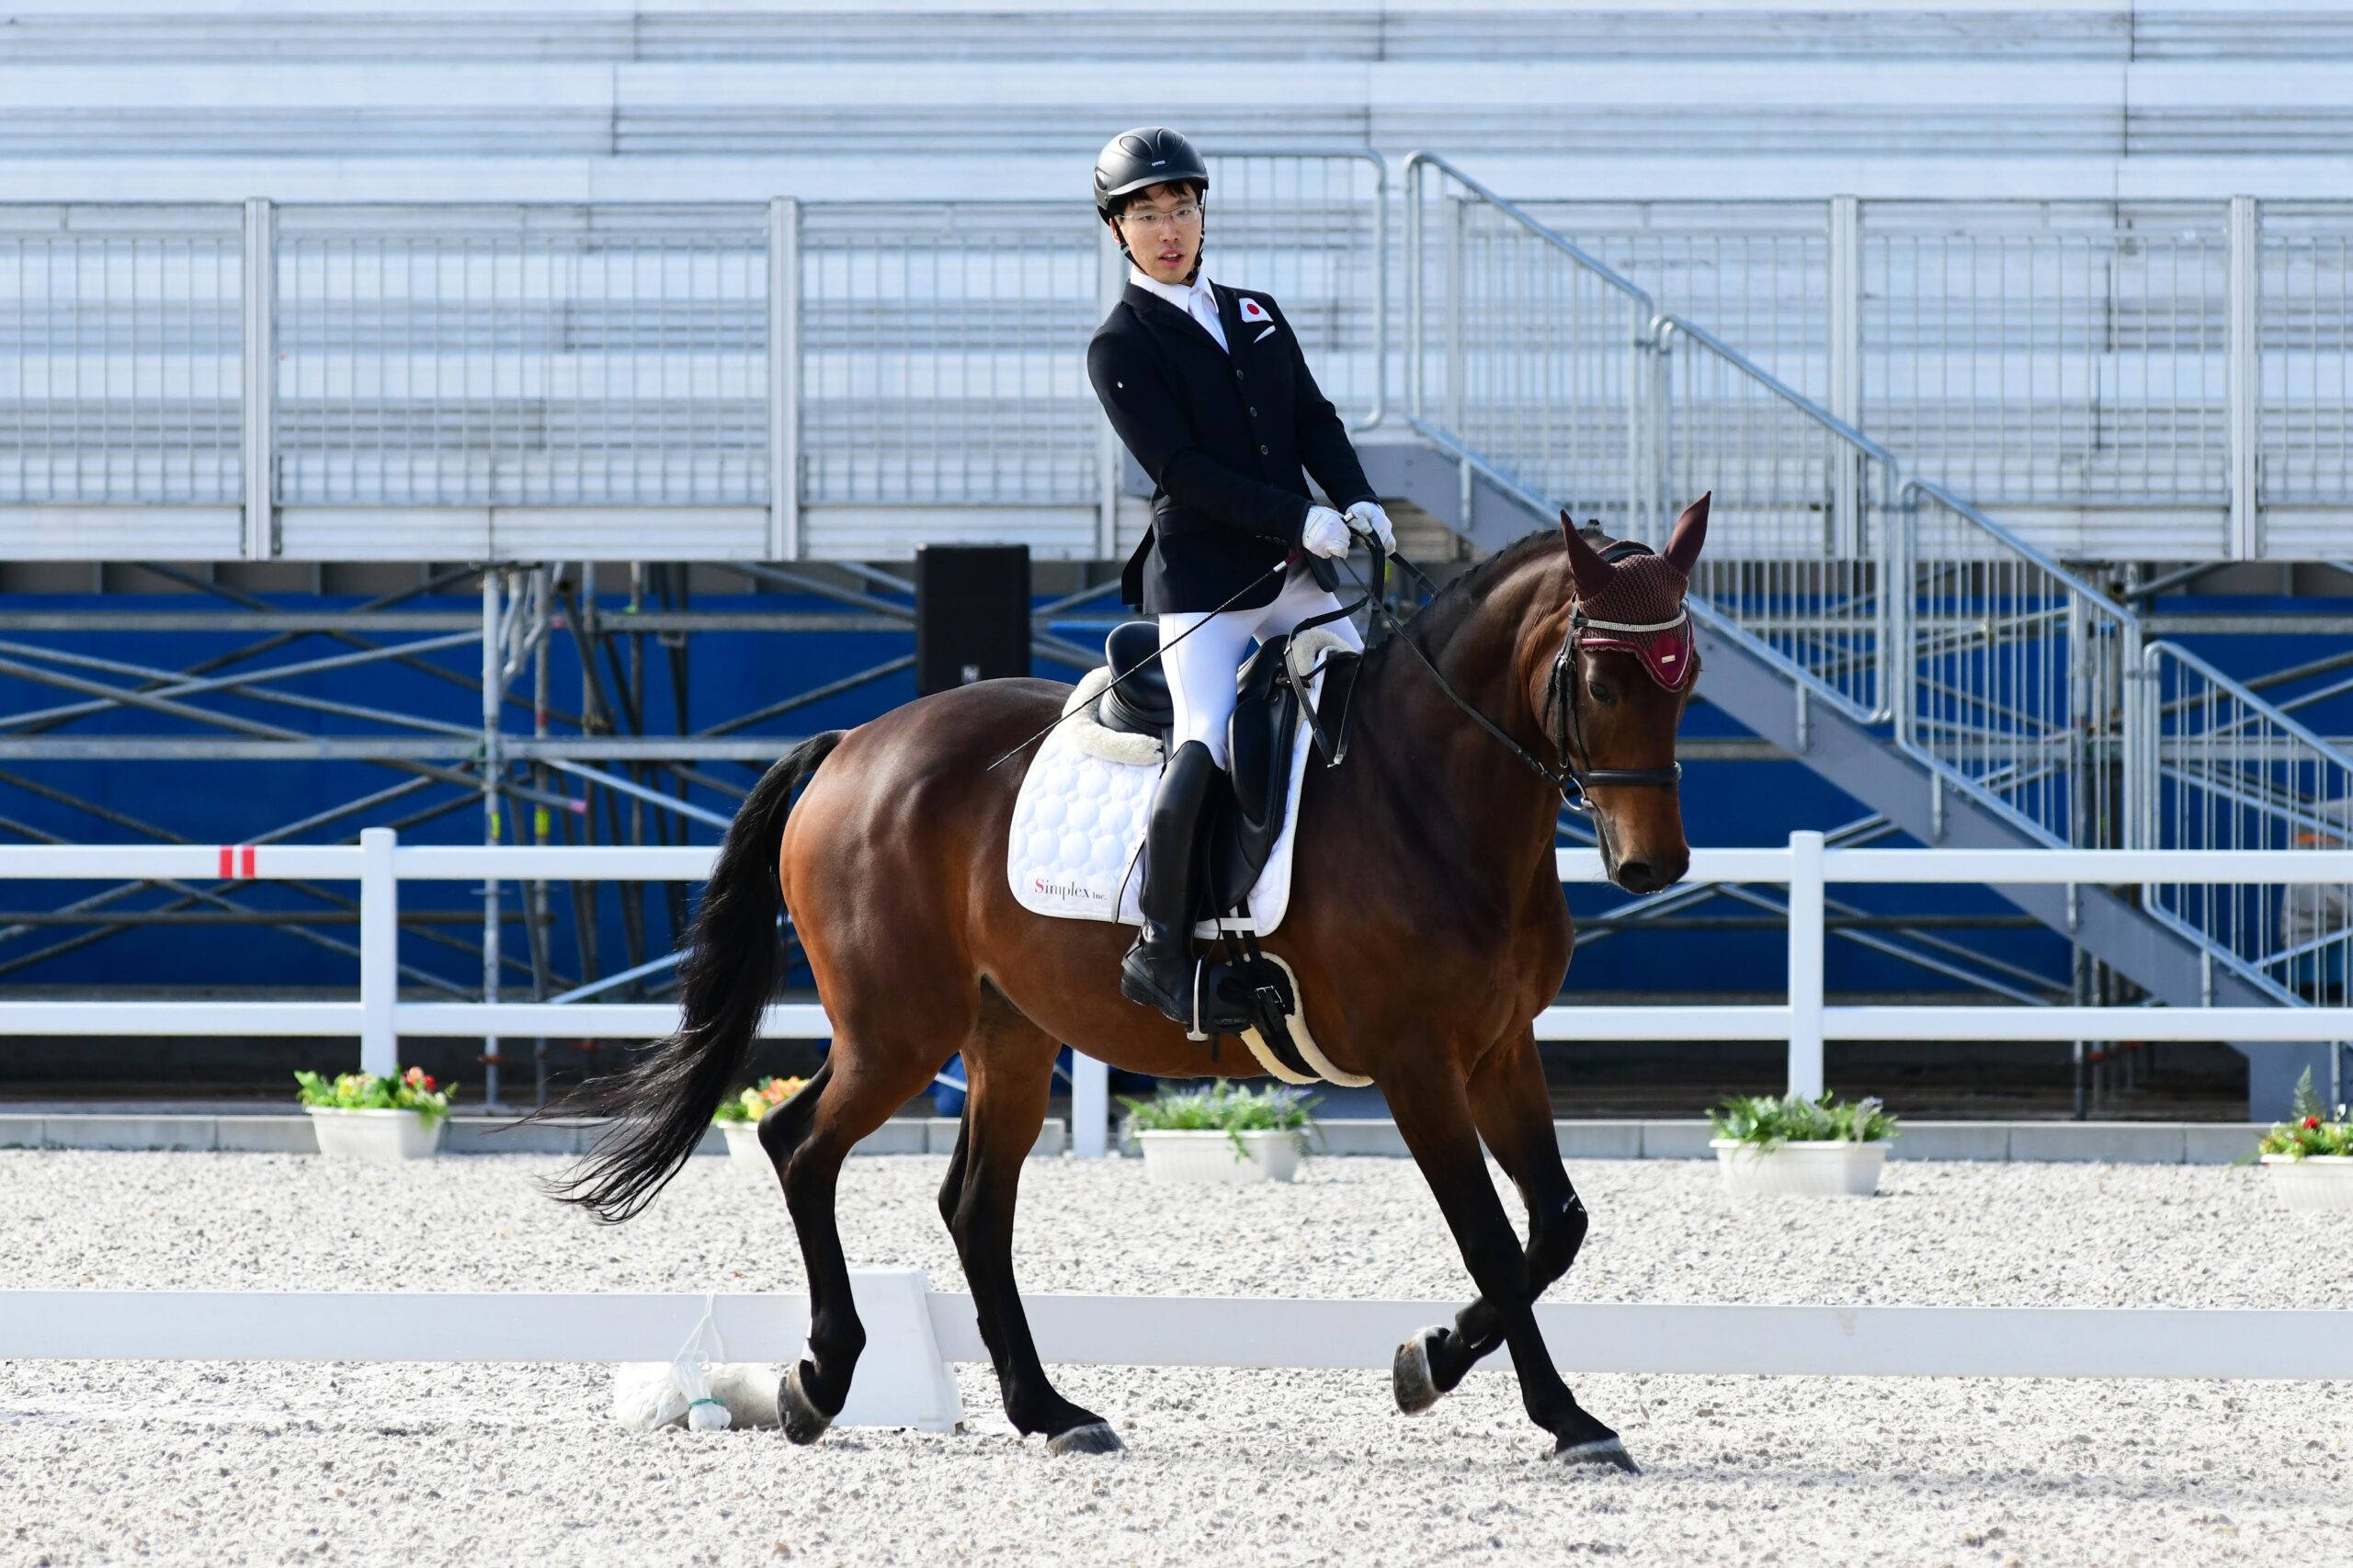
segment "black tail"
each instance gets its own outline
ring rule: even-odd
[[[758,1024],[777,983],[780,949],[775,927],[779,903],[774,876],[781,836],[795,791],[837,745],[847,732],[835,731],[813,736],[770,767],[733,820],[690,926],[678,967],[682,1016],[678,1031],[654,1044],[629,1070],[592,1081],[535,1115],[615,1115],[579,1170],[546,1187],[552,1196],[591,1210],[606,1222],[624,1221],[640,1212],[681,1167],[707,1132],[716,1108],[742,1076],[751,1057]]]

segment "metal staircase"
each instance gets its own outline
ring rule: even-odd
[[[1694,584],[1708,699],[1899,828],[1926,843],[1967,846],[2291,845],[2353,838],[2353,763],[2262,699],[2177,647],[2145,643],[2132,612],[1939,485],[1905,475],[1898,458],[1694,323],[1660,310],[1647,291],[1437,155],[1419,153],[1404,165],[1405,423],[1420,440],[1362,448],[1376,486],[1414,502],[1485,551],[1555,518],[1561,507],[1618,533],[1657,540],[1680,503],[1712,489],[1718,523]],[[2344,891],[2081,886],[1995,890],[2156,999],[2172,1005],[2306,1005],[2341,994],[2353,927]],[[2302,1070],[2328,1085],[2331,1047],[2246,1042],[2253,1114],[2281,1112]]]

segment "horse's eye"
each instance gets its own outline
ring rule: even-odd
[[[1614,706],[1618,699],[1618,695],[1612,686],[1606,682],[1596,680],[1588,683],[1588,688],[1595,700],[1602,704]]]

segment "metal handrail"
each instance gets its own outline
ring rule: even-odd
[[[1938,776],[2041,842],[2063,846],[2075,837],[2074,825],[2039,820],[2013,799],[2063,774],[2070,790],[2097,790],[2089,778],[2102,766],[2115,766],[2121,792],[2121,831],[2136,843],[2152,787],[2136,738],[2143,727],[2138,697],[2141,638],[2139,619],[2111,597],[1936,482],[1912,477],[1901,483],[1904,574],[1902,696],[1897,705],[1896,744]],[[1985,754],[2013,753],[2011,766],[1973,774],[1955,764],[1952,745],[1935,743],[1976,733],[1966,722],[1934,717],[1921,699],[1930,692],[1982,712],[1992,697],[1981,688],[1923,684],[1914,662],[1922,655],[1962,654],[1972,635],[1984,638],[1997,651],[2008,633],[2035,619],[2043,622],[2045,639],[2070,638],[2071,660],[2085,670],[2107,666],[2081,665],[2085,647],[2112,635],[2118,650],[2114,744],[2108,764],[2091,756],[2111,733],[2089,731],[2072,683],[2064,707],[2052,712],[2033,710],[2011,714],[2035,726],[1990,738]],[[2003,618],[1975,613],[1950,640],[1930,642],[1916,630],[1923,501],[1941,508],[1990,540],[2003,554],[1988,563],[1997,568],[2024,569],[2041,577],[2046,591],[2066,606],[2058,623],[2051,608]],[[2080,747],[2085,772],[2076,776],[2067,758]],[[2042,756],[2040,767],[2025,767],[2018,753]],[[2102,699],[2086,691],[2080,699],[2096,708]],[[2069,623],[2079,614],[2086,624],[2079,631]],[[2105,631],[2092,635],[2092,621]]]
[[[1865,535],[1869,488],[1859,467],[1851,471],[1851,484],[1837,480],[1836,470],[1845,464],[1875,465],[1892,494],[1901,482],[1900,465],[1894,455],[1707,330],[1668,312],[1653,316],[1648,327],[1649,347],[1664,367],[1679,335],[1740,380],[1777,402],[1820,432],[1831,445],[1826,460],[1833,464],[1834,504],[1853,531],[1850,537],[1859,547]],[[1850,632],[1870,622],[1872,639],[1866,660],[1848,663],[1849,676],[1868,665],[1877,700],[1869,700],[1839,684],[1823,669],[1775,653],[1775,665],[1802,680],[1813,696],[1865,723],[1877,724],[1896,719],[1897,651],[1904,640],[1897,633],[1902,607],[1894,586],[1901,574],[1894,557],[1881,561],[1876,604],[1867,595],[1846,601],[1863,613],[1841,631]],[[1671,439],[1668,423],[1662,414],[1654,438],[1664,443]],[[1746,634],[1753,650],[1768,651],[1771,645],[1763,636]],[[1735,625],[1726,614],[1723,629]],[[1848,457],[1835,455],[1841,445]],[[1842,559],[1835,551],[1826,560]]]
[[[2094,608],[2121,623],[2138,625],[2133,612],[1970,503],[1960,498],[1937,482],[1916,477],[1904,478],[1898,494],[1907,504],[1924,495],[1984,531],[2012,552],[2058,580]]]
[[[1402,167],[1404,194],[1404,242],[1406,257],[1405,371],[1408,412],[1417,422],[1425,412],[1422,346],[1424,334],[1423,217],[1425,170],[1438,169],[1515,220],[1549,246],[1643,310],[1646,318],[1656,313],[1656,301],[1636,284],[1438,154],[1423,149],[1410,153]]]
[[[1900,462],[1892,453],[1711,333],[1669,312],[1654,316],[1650,324],[1653,346],[1663,351],[1669,348],[1673,334],[1687,335],[1711,350],[1755,382],[1869,458],[1886,466],[1893,474],[1900,475]]]
[[[1634,301],[1655,310],[1655,301],[1646,290],[1540,222],[1518,204],[1505,199],[1441,155],[1423,150],[1410,153],[1403,167],[1408,196],[1418,194],[1420,167],[1436,167],[1463,184],[1494,206],[1522,222],[1535,234]],[[1412,222],[1412,208],[1408,207],[1408,220]]]
[[[1664,311],[1640,285],[1438,154],[1420,150],[1405,160],[1406,355],[1408,424],[1461,463],[1466,485],[1473,473],[1544,517],[1552,506],[1491,460],[1471,451],[1462,434],[1437,427],[1430,416],[1427,342],[1430,329],[1426,228],[1429,175],[1434,171],[1458,183],[1462,195],[1509,220],[1515,229],[1629,308],[1624,350],[1637,361],[1627,371],[1633,383],[1650,389],[1639,394],[1628,476],[1638,512],[1662,506],[1671,445],[1667,433],[1668,407],[1657,369],[1678,333],[1733,374],[1822,431],[1834,447],[1856,455],[1850,460],[1876,463],[1892,484],[1898,470],[1893,454],[1705,329]],[[1869,723],[1886,719],[1888,644],[1883,607],[1870,608],[1866,619],[1883,623],[1870,633],[1869,654],[1879,700],[1845,689],[1737,622],[1730,610],[1708,604],[1702,618],[1836,707]]]
[[[2066,843],[2089,823],[2039,822],[2023,791],[2050,788],[2010,766],[1973,771],[1961,765],[1917,699],[1933,688],[1919,685],[1913,628],[1924,567],[1944,563],[1920,561],[1922,502],[1946,508],[1965,530],[1975,529],[1995,567],[2065,608],[2064,618],[2036,635],[2055,650],[2061,638],[2093,632],[2103,642],[2113,639],[2124,670],[2140,669],[2140,624],[2131,609],[1936,482],[1909,475],[1895,454],[1709,330],[1670,312],[1652,309],[1637,326],[1630,350],[1662,367],[1680,335],[1734,379],[1792,413],[1830,445],[1834,463],[1872,465],[1870,477],[1836,481],[1839,507],[1855,511],[1852,531],[1823,560],[1841,560],[1862,546],[1871,494],[1893,514],[1878,552],[1878,603],[1853,625],[1876,643],[1853,649],[1875,667],[1877,702],[1853,683],[1859,671],[1825,672],[1800,647],[1784,652],[1713,604],[1697,608],[1714,631],[1738,639],[1803,688],[1870,722],[1893,722],[1895,743],[1938,777],[2046,842]],[[1459,182],[1462,194],[1513,220],[1521,233],[1629,301],[1650,301],[1642,287],[1437,154],[1418,151],[1405,161],[1410,426],[1461,465],[1466,486],[1473,475],[1544,516],[1552,506],[1492,460],[1468,449],[1463,433],[1438,427],[1428,415],[1425,339],[1427,334],[1427,177],[1433,169]],[[2075,733],[2104,699],[2078,697],[2063,681],[2049,706],[2001,721],[1996,751],[2052,750],[2052,736],[2075,749],[2100,742]],[[2127,796],[2142,795],[2133,731],[2143,727],[2133,689],[2122,693]],[[1646,433],[1648,461],[1664,480],[1670,446],[1671,407],[1662,400]],[[1952,696],[1968,710],[1995,694],[1972,688]],[[1653,369],[1654,397],[1665,399],[1665,383]]]
[[[1553,509],[1553,503],[1530,491],[1515,478],[1461,443],[1449,432],[1408,414],[1406,423],[1415,431],[1494,488],[1539,515]],[[1718,635],[1738,642],[1749,656],[1769,665],[1794,682],[1820,685],[1817,677],[1716,608],[1704,595],[1694,592],[1687,599],[1695,619]]]
[[[2320,755],[2325,760],[2353,773],[2353,754],[2293,718],[2290,713],[2182,645],[2166,639],[2149,642],[2143,651],[2143,664],[2154,667],[2160,654],[2177,660],[2222,689],[2235,701],[2256,711],[2256,716],[2282,730]],[[2353,827],[2353,824],[2333,825]]]
[[[2310,752],[2308,760],[2335,767],[2353,778],[2353,754],[2300,722],[2246,686],[2178,643],[2162,640],[2150,642],[2142,652],[2141,665],[2151,698],[2143,710],[2145,734],[2142,764],[2152,775],[2141,807],[2152,819],[2142,825],[2143,835],[2153,843],[2159,835],[2157,778],[2165,775],[2166,747],[2157,699],[2163,663],[2168,659],[2188,669],[2245,713],[2227,730],[2258,721]],[[2297,943],[2252,954],[2240,951],[2160,893],[2168,883],[2143,882],[2143,903],[2152,915],[2211,951],[2213,958],[2252,985],[2289,1006],[2312,1006],[2319,1004],[2269,972],[2275,965],[2348,941],[2353,932],[2338,929]],[[2179,780],[2229,800],[2239,809],[2258,812],[2280,822],[2340,835],[2353,832],[2353,824],[2317,817],[2287,802],[2270,800],[2184,772]]]

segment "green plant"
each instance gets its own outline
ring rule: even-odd
[[[800,1077],[771,1076],[721,1103],[714,1113],[713,1121],[720,1123],[755,1123],[770,1108],[784,1102],[804,1086],[806,1080]]]
[[[343,1109],[392,1109],[417,1111],[428,1125],[448,1114],[456,1084],[442,1085],[420,1068],[413,1067],[381,1077],[367,1073],[343,1074],[330,1080],[308,1071],[295,1072],[299,1102],[304,1106]]]
[[[2310,1068],[2305,1069],[2297,1085],[2290,1121],[2274,1125],[2261,1141],[2257,1153],[2302,1158],[2315,1156],[2353,1156],[2353,1117],[2348,1117],[2348,1107],[2337,1106],[2332,1119],[2313,1087]]]
[[[1129,1112],[1128,1126],[1133,1131],[1222,1131],[1228,1134],[1237,1159],[1248,1157],[1239,1134],[1245,1131],[1286,1131],[1303,1137],[1313,1129],[1313,1107],[1321,1102],[1293,1087],[1280,1085],[1254,1090],[1230,1080],[1219,1080],[1205,1087],[1173,1089],[1163,1086],[1149,1101],[1120,1096]]]
[[[1881,1102],[1873,1096],[1841,1103],[1827,1093],[1812,1101],[1798,1096],[1733,1097],[1706,1114],[1714,1135],[1768,1151],[1785,1142],[1877,1142],[1900,1136],[1895,1118],[1884,1112]]]

